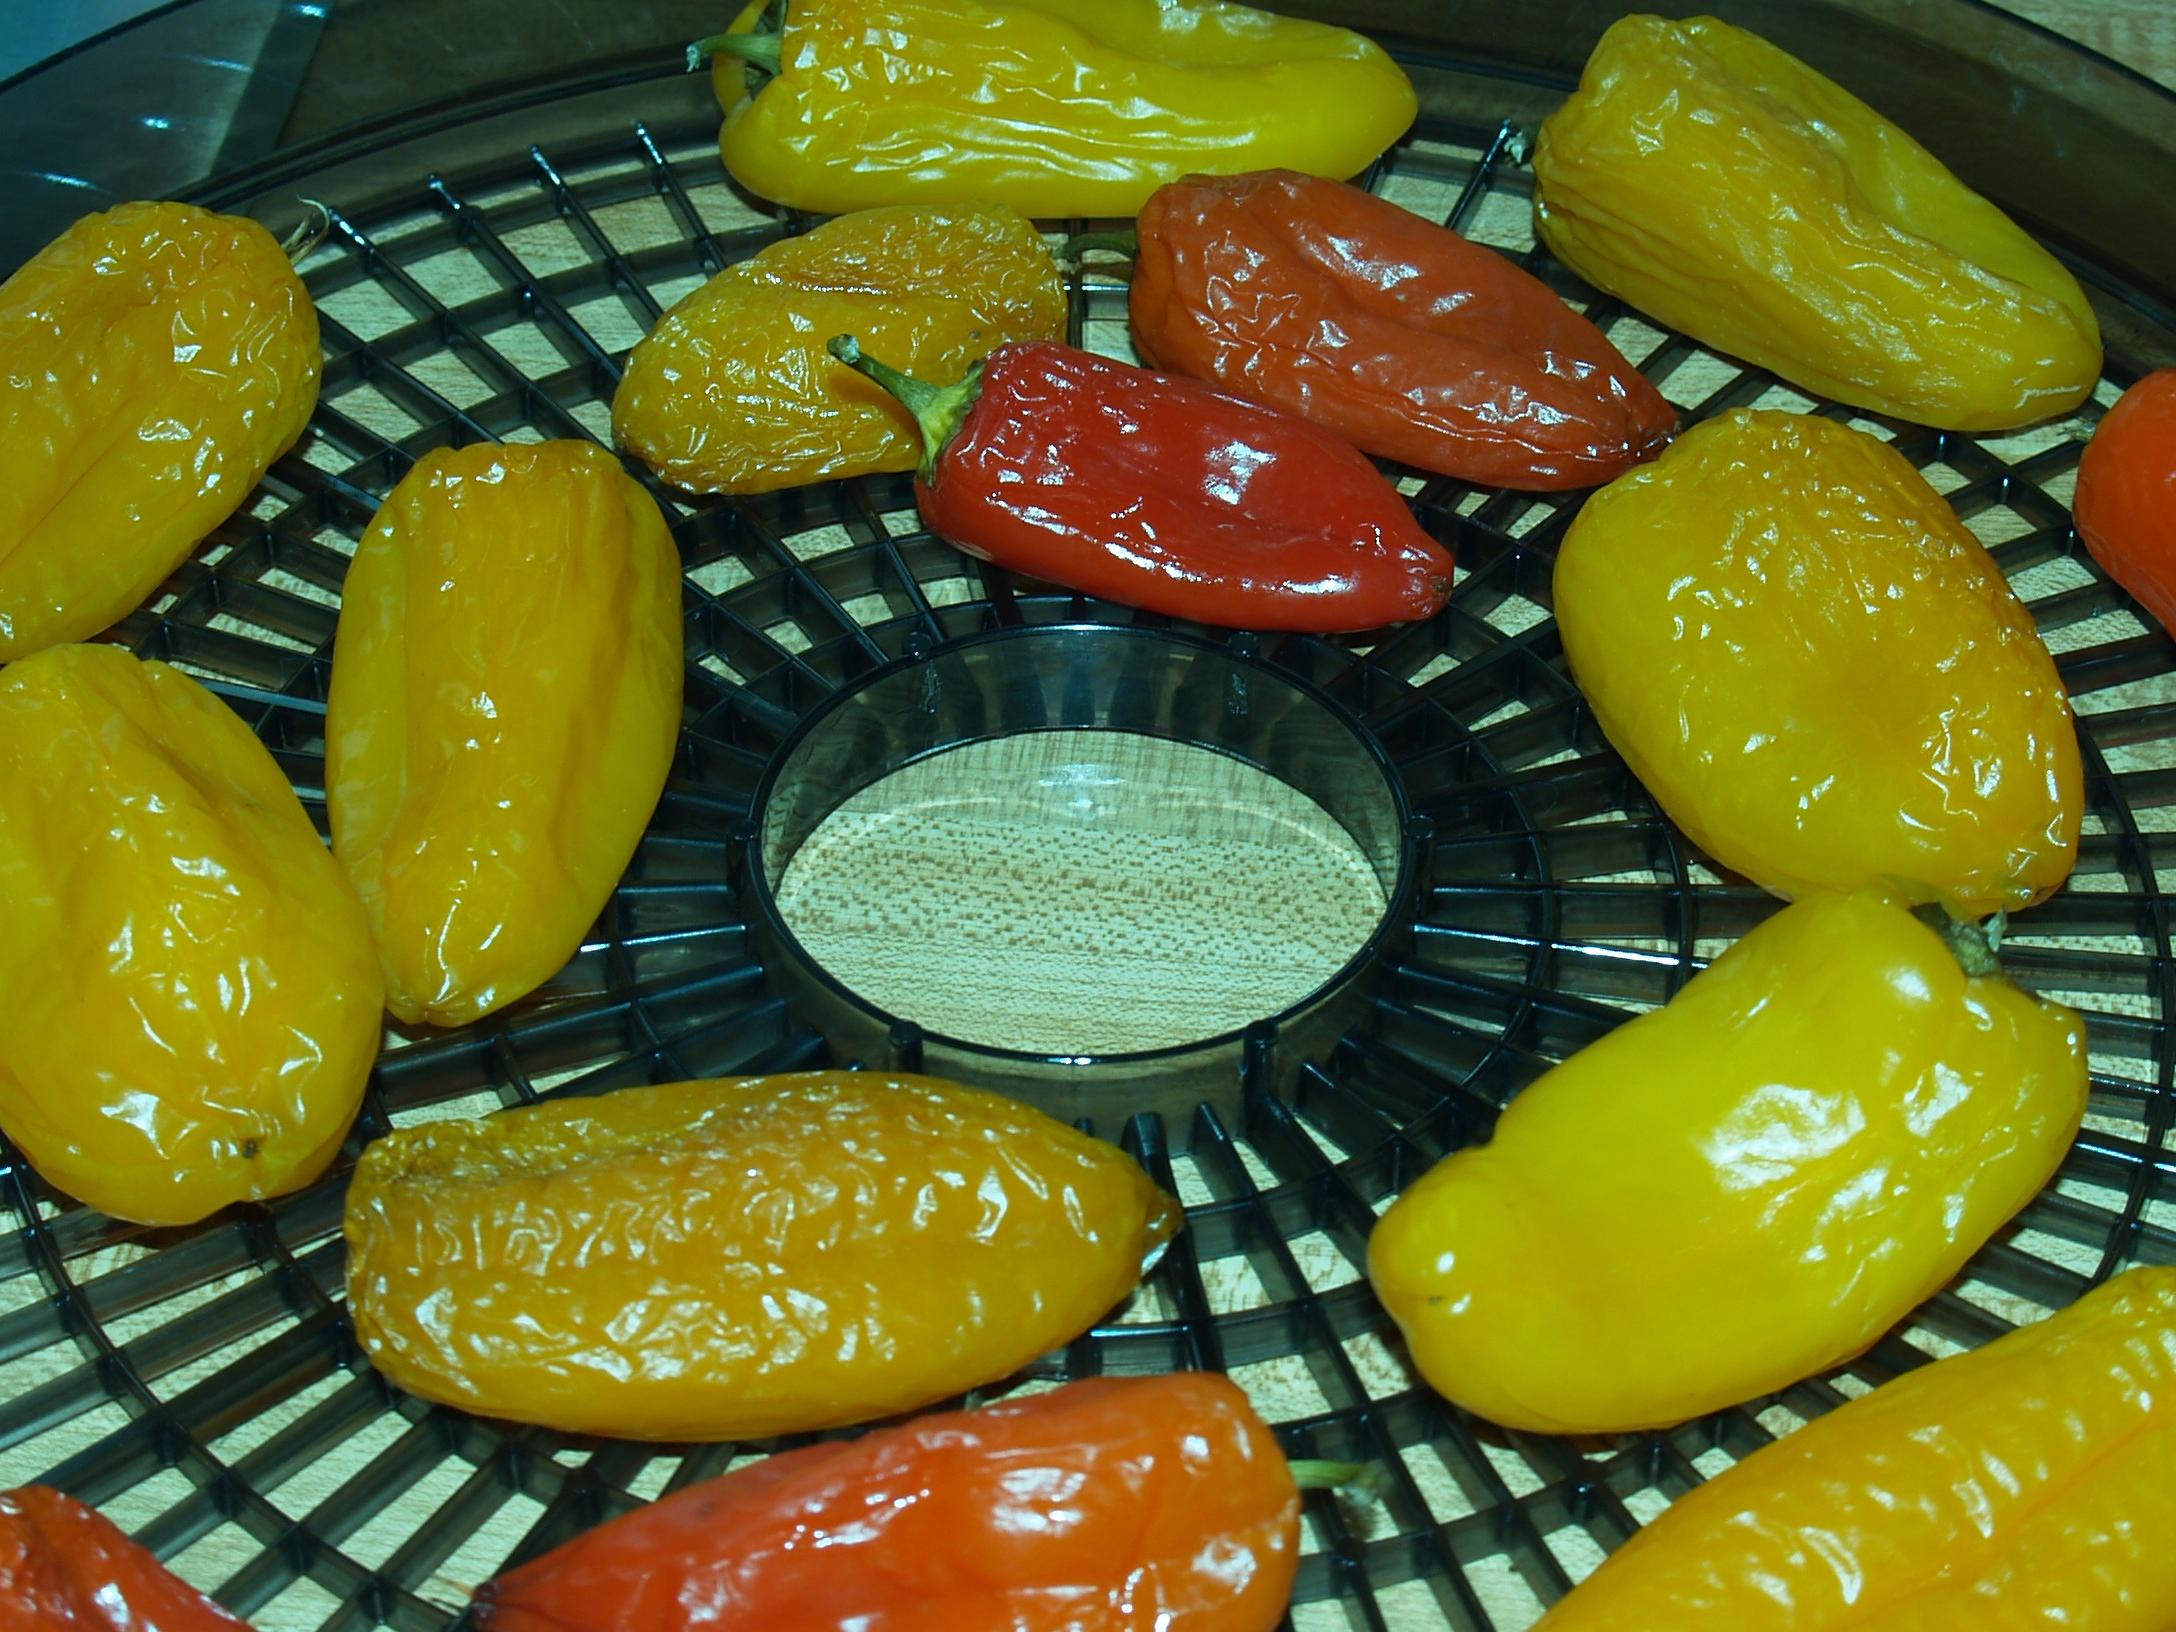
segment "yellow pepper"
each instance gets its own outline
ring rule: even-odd
[[[1717,20],[1627,16],[1609,28],[1587,63],[1579,91],[1542,125],[1534,155],[1537,229],[1549,248],[1584,279],[1709,346],[1756,364],[1822,396],[1946,429],[2009,428],[2073,409],[2097,383],[2102,356],[2096,319],[2076,281],[2052,256],[1903,131],[1844,90],[1759,37]]]
[[[1976,913],[2021,906],[2054,892],[2073,867],[2082,812],[2082,770],[2072,717],[2052,659],[1992,559],[1921,475],[1883,441],[1819,417],[1736,410],[1689,431],[1666,454],[1595,495],[1569,529],[1554,570],[1554,604],[1571,669],[1604,731],[1663,809],[1717,861],[1785,897],[1885,880],[1918,901],[1944,900]]]
[[[1422,1177],[1382,1218],[1369,1243],[1369,1274],[1427,1380],[1450,1399],[1503,1426],[1558,1433],[1606,1433],[1667,1425],[1777,1389],[1860,1352],[1949,1278],[2055,1171],[2086,1110],[2084,1028],[2073,1014],[2009,985],[1970,924],[1950,925],[1961,953],[1879,890],[1802,901],[1761,924],[1660,1009],[1632,1020],[1546,1074],[1512,1101],[1487,1144],[1454,1153]]]
[[[1157,188],[1186,174],[1285,168],[1340,179],[1360,173],[1411,125],[1418,101],[1404,73],[1378,46],[1349,30],[1214,0],[785,0],[782,26],[755,0],[725,33],[691,48],[691,59],[714,49],[714,86],[727,115],[719,141],[725,168],[751,192],[796,208],[830,214],[893,203],[998,203],[1033,217],[1134,216]]]
[[[135,608],[243,501],[274,460],[299,438],[316,403],[321,351],[314,307],[278,243],[256,222],[176,203],[127,203],[80,221],[0,285],[0,662],[94,634]]]
[[[855,212],[778,242],[721,273],[680,301],[634,349],[612,406],[615,437],[667,479],[694,492],[751,493],[827,478],[916,468],[923,441],[913,417],[891,394],[829,355],[825,342],[846,332],[933,386],[954,385],[985,353],[1008,341],[1064,339],[1067,298],[1055,263],[1029,221],[1001,206],[971,205],[952,209],[906,206]]]
[[[602,447],[564,440],[533,445],[481,444],[426,454],[387,498],[357,549],[345,582],[328,703],[326,779],[334,847],[367,907],[385,972],[388,1005],[402,1021],[459,1025],[513,1001],[553,975],[577,949],[626,868],[659,797],[675,750],[681,711],[683,648],[678,558],[659,508]]]
[[[1840,1407],[1691,1491],[1633,1537],[1539,1624],[1547,1632],[2015,1632],[2060,1627],[2086,1632],[2167,1632],[2176,1619],[2176,1268],[2135,1268],[2042,1322],[1910,1373]]]
[[[49,1182],[113,1216],[161,1226],[193,1222],[234,1201],[279,1195],[312,1182],[331,1164],[356,1110],[381,1037],[383,991],[363,909],[265,745],[225,705],[180,671],[111,646],[61,645],[12,664],[0,678],[0,917],[0,1126]]]
[[[834,1071],[634,1089],[391,1133],[365,1151],[347,1200],[348,1297],[359,1337],[379,1369],[407,1390],[462,1408],[573,1431],[647,1439],[743,1439],[843,1425],[917,1408],[1001,1377],[1078,1335],[1124,1297],[1179,1223],[1179,1210],[1123,1152],[1011,1100],[935,1079]]]

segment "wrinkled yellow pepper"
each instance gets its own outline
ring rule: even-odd
[[[1918,901],[1944,899],[1974,914],[2021,906],[2054,892],[2074,865],[2084,795],[2073,719],[2051,656],[1994,562],[1925,479],[1883,441],[1820,417],[1736,410],[1689,431],[1666,454],[1594,495],[1567,533],[1554,572],[1554,605],[1572,671],[1606,734],[1662,808],[1716,860],[1785,897],[1885,880]]]
[[[714,86],[725,110],[720,155],[734,178],[757,195],[804,210],[832,214],[892,203],[999,203],[1032,217],[1134,216],[1157,188],[1188,173],[1228,174],[1279,168],[1342,179],[1360,173],[1413,122],[1418,98],[1402,70],[1374,43],[1346,29],[1215,0],[785,0],[782,26],[767,23],[768,0],[753,0],[726,32],[694,48],[714,51]],[[742,55],[771,71],[751,96]]]
[[[1452,1154],[1421,1178],[1382,1218],[1369,1243],[1369,1274],[1428,1382],[1457,1403],[1505,1426],[1559,1433],[1605,1433],[1668,1425],[1777,1389],[1862,1351],[1940,1285],[2053,1174],[2082,1119],[2088,1094],[2084,1031],[2075,1014],[2027,995],[1996,973],[1970,974],[1942,938],[1878,890],[1801,901],[1760,925],[1658,1010],[1632,1020],[1546,1074],[1512,1101],[1487,1144]],[[1984,941],[1968,924],[1953,926],[1968,960],[1993,972]]]
[[[825,478],[916,468],[923,442],[913,417],[891,394],[832,357],[825,348],[831,336],[848,332],[910,374],[937,386],[955,385],[988,351],[1008,341],[1064,339],[1066,294],[1055,263],[1030,222],[1002,206],[971,205],[952,209],[906,206],[855,212],[778,242],[721,273],[680,301],[634,349],[612,406],[615,437],[669,481],[696,492],[753,493]]]
[[[1690,336],[1825,397],[1945,429],[2009,428],[2073,409],[2097,383],[2102,355],[2096,319],[2076,280],[2046,251],[1903,131],[1844,90],[1760,37],[1717,20],[1628,16],[1610,27],[1588,61],[1578,92],[1542,125],[1534,154],[1537,229],[1551,250],[1582,277]]]
[[[48,1181],[113,1216],[162,1226],[196,1221],[230,1202],[279,1195],[312,1182],[331,1162],[355,1113],[381,1037],[383,991],[363,909],[268,750],[232,711],[182,672],[110,646],[59,645],[9,666],[0,681],[0,990],[0,1125]]]
[[[678,556],[659,508],[602,447],[563,440],[533,445],[482,444],[428,453],[388,496],[357,549],[345,582],[328,703],[326,781],[334,847],[366,905],[385,971],[388,1007],[404,1021],[456,1026],[507,1004],[549,978],[575,952],[620,878],[658,801],[676,745],[682,694],[683,643]]]
[[[2176,1620],[2176,1268],[2135,1268],[2046,1320],[1903,1376],[1833,1411],[1691,1491],[1633,1537],[1539,1624],[1544,1632],[2015,1632],[2060,1627],[2101,1632],[2167,1632]]]
[[[369,1146],[347,1199],[348,1287],[358,1335],[378,1368],[403,1387],[436,1401],[565,1430],[649,1439],[741,1439],[830,1427],[915,1409],[999,1378],[1072,1339],[1124,1298],[1180,1222],[1180,1210],[1125,1153],[1020,1104],[934,1078],[833,1071],[632,1089],[396,1132]]]
[[[256,222],[177,203],[127,203],[80,221],[0,285],[0,662],[94,634],[135,608],[243,501],[274,460],[300,437],[317,399],[321,357],[315,308],[278,243]]]

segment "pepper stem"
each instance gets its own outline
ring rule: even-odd
[[[2007,911],[1999,911],[1982,924],[1971,919],[1954,917],[1944,904],[1935,903],[1917,907],[1914,914],[1936,932],[1969,977],[2002,976],[2003,970],[1997,952],[2007,925]]]
[[[304,219],[279,246],[291,263],[298,263],[329,236],[332,225],[331,213],[327,206],[315,199],[304,198],[300,201],[307,207]]]
[[[878,383],[900,401],[914,417],[923,438],[924,452],[917,472],[923,482],[933,482],[935,462],[979,397],[983,368],[979,360],[956,385],[939,387],[905,374],[864,354],[855,335],[834,336],[826,346],[832,356]]]
[[[1129,258],[1138,258],[1139,236],[1136,229],[1119,230],[1086,232],[1074,235],[1058,250],[1057,259],[1065,266],[1076,266],[1090,253],[1102,252],[1113,253]]]
[[[1385,1482],[1383,1474],[1371,1464],[1303,1459],[1294,1459],[1287,1463],[1295,1483],[1301,1490],[1334,1489],[1363,1502],[1371,1502],[1381,1495]]]
[[[751,99],[781,70],[783,33],[785,25],[785,0],[770,0],[751,31],[723,32],[692,43],[687,47],[687,72],[696,72],[707,58],[720,51],[741,58],[746,62],[746,92]]]

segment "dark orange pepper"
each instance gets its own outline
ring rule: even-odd
[[[0,1626],[11,1632],[248,1632],[247,1625],[168,1571],[153,1554],[130,1539],[109,1520],[70,1496],[39,1485],[0,1493]]]

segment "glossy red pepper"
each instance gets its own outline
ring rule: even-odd
[[[1661,450],[1676,426],[1676,411],[1592,323],[1504,256],[1352,185],[1280,170],[1225,177],[1193,176],[1159,189],[1141,212],[1129,312],[1137,349],[1150,366],[1199,378],[1332,430],[1366,452],[1471,482],[1529,490],[1556,490],[1602,484]]]
[[[153,1554],[131,1540],[108,1519],[71,1497],[39,1485],[0,1493],[0,1626],[7,1632],[247,1632],[247,1625],[168,1571]]]
[[[2176,367],[2151,372],[2127,390],[2102,419],[2080,460],[2074,504],[2076,530],[2099,565],[2144,605],[2166,628],[2176,628]]]
[[[987,1632],[1265,1632],[1283,1617],[1295,1572],[1300,1505],[1292,1473],[1240,1389],[1218,1373],[1183,1373],[1142,1379],[1096,1379],[971,1411],[930,1415],[850,1441],[809,1445],[688,1489],[602,1526],[488,1583],[476,1594],[475,1624],[488,1632]]]
[[[923,427],[925,453],[916,489],[925,522],[960,548],[1011,570],[1158,613],[1222,626],[1319,632],[1357,631],[1425,618],[1441,608],[1452,586],[1453,564],[1371,463],[1350,445],[1316,426],[1192,381],[1140,369],[1046,341],[999,346],[956,387],[933,388],[862,355],[853,337],[840,336],[830,349],[899,395]]]

